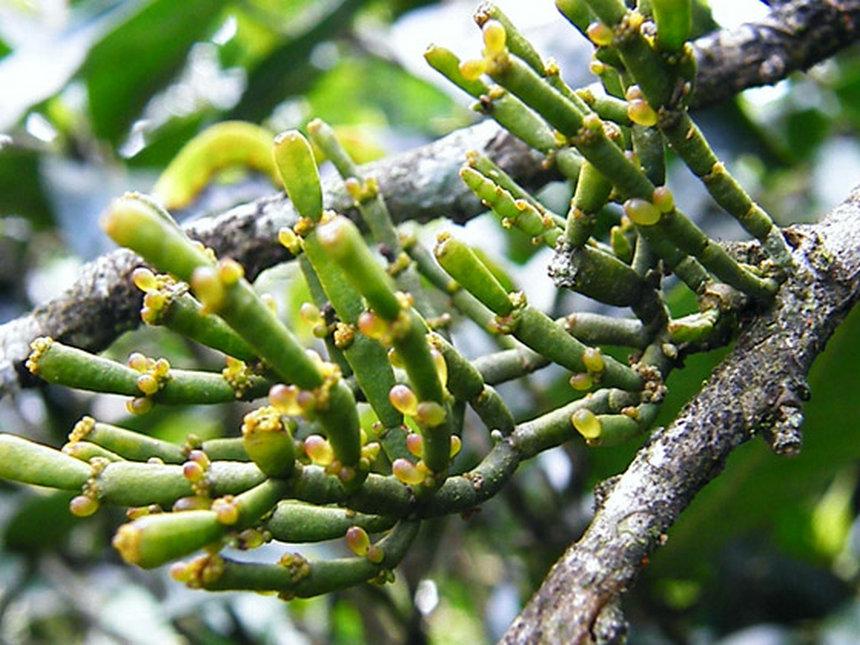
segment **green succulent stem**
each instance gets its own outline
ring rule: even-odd
[[[506,436],[513,432],[515,423],[512,413],[503,400],[493,388],[485,384],[480,372],[445,339],[437,334],[430,334],[430,342],[442,355],[446,362],[448,375],[448,388],[457,399],[467,401],[490,431],[497,430]]]
[[[28,363],[32,372],[48,382],[84,390],[118,394],[134,397],[145,397],[137,382],[142,373],[121,363],[77,349],[49,339],[38,339],[34,344],[42,347],[34,350]],[[263,376],[250,375],[247,386],[238,391],[219,373],[175,369],[171,368],[163,386],[151,397],[153,401],[165,404],[209,404],[229,402],[237,399],[252,400],[265,395],[272,383]]]
[[[182,511],[147,515],[121,527],[114,538],[114,545],[126,562],[145,568],[155,567],[193,552],[221,539],[232,529],[242,529],[253,525],[274,506],[285,490],[285,482],[275,479],[269,479],[235,497],[230,503],[235,506],[237,516],[234,521],[226,523],[215,510]]]
[[[382,571],[391,569],[399,563],[418,531],[420,521],[403,520],[390,533],[377,544],[383,555],[382,561],[375,564],[367,558],[359,557],[303,562],[305,566],[299,574],[287,566],[238,562],[220,557],[219,569],[220,573],[214,580],[202,582],[202,588],[212,591],[236,590],[277,591],[284,597],[311,597],[349,587],[372,579]]]
[[[381,515],[370,515],[336,507],[314,505],[292,500],[281,500],[275,507],[272,513],[263,523],[263,527],[277,540],[290,543],[306,543],[326,541],[342,537],[351,526],[358,526],[370,533],[384,531],[393,527],[397,520],[393,517]]]

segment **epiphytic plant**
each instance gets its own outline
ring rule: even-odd
[[[529,303],[524,292],[510,293],[474,250],[445,231],[431,254],[413,235],[396,230],[373,177],[363,177],[324,122],[309,124],[310,142],[294,130],[270,139],[253,125],[225,124],[189,145],[156,186],[157,200],[131,193],[115,201],[103,219],[106,232],[163,274],[141,265],[132,278],[145,295],[141,318],[149,324],[166,326],[227,356],[222,373],[173,369],[166,361],[133,353],[125,365],[43,338],[34,342],[28,369],[50,383],[129,396],[128,412],[145,415],[154,405],[269,399],[244,417],[240,437],[172,444],[87,418],[78,422],[62,452],[9,435],[0,435],[0,477],[81,493],[70,502],[74,515],[89,516],[103,504],[127,505],[130,522],[120,527],[113,543],[127,563],[152,568],[204,549],[204,555],[170,569],[174,578],[196,588],[275,591],[285,598],[319,594],[368,580],[385,581],[409,547],[422,519],[467,511],[498,493],[523,460],[581,435],[590,446],[611,446],[646,433],[661,405],[668,373],[686,355],[730,341],[740,310],[767,304],[792,266],[781,233],[720,163],[686,110],[695,68],[689,44],[690,8],[686,0],[652,0],[631,11],[621,0],[557,0],[559,9],[596,47],[592,68],[604,90],[572,90],[495,5],[483,4],[475,15],[484,37],[483,59],[461,62],[449,51],[432,46],[425,55],[432,66],[478,100],[476,107],[538,151],[576,188],[567,217],[549,210],[483,155],[467,157],[461,178],[501,221],[556,251],[549,271],[558,286],[634,312],[632,319],[575,313],[555,321]],[[186,204],[219,167],[238,162],[263,170],[283,184],[300,218],[278,238],[296,258],[314,300],[301,308],[326,346],[326,358],[304,347],[247,279],[241,266],[189,239],[160,204]],[[664,181],[666,144],[688,165],[726,212],[761,242],[766,255],[749,264],[737,261],[680,211]],[[570,371],[572,402],[519,425],[493,385],[519,378],[552,362]],[[313,563],[291,552],[270,564],[244,562],[220,555],[223,546],[251,549],[269,541],[308,542],[343,538],[355,557]],[[374,243],[369,247],[356,225],[342,215],[324,211],[314,149],[336,165]],[[498,342],[500,350],[469,362],[453,345],[447,329],[453,319],[433,307],[441,293],[450,298],[454,311],[474,321]],[[476,467],[463,472],[457,462],[466,405],[478,413],[494,444]],[[671,272],[698,297],[700,312],[673,320],[667,308],[663,280]],[[797,447],[796,426],[786,424],[776,445],[787,452]],[[601,351],[607,345],[630,348],[628,363]],[[371,409],[376,423],[363,428],[358,410]],[[594,236],[606,221],[613,224],[606,240]]]

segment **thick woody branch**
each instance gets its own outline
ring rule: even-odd
[[[813,362],[860,295],[860,187],[820,225],[794,228],[785,231],[799,269],[783,286],[770,310],[751,319],[741,334],[732,354],[719,366],[706,385],[669,428],[656,431],[622,476],[611,485],[584,536],[561,557],[502,641],[506,643],[562,642],[579,643],[601,639],[621,629],[617,604],[621,595],[632,585],[650,553],[667,540],[667,532],[698,491],[719,474],[732,450],[761,431],[774,447],[794,442],[802,416],[801,402],[808,397],[806,376]]]
[[[860,0],[794,0],[781,3],[760,22],[745,24],[736,29],[716,31],[697,40],[695,46],[699,70],[693,103],[699,105],[715,103],[731,96],[746,88],[775,83],[794,71],[807,69],[831,56],[857,39],[860,28]]]
[[[776,82],[795,69],[804,69],[834,53],[856,38],[860,0],[821,2],[810,0],[795,0],[780,6],[766,20],[731,31],[725,30],[701,38],[694,43],[700,68],[693,103],[703,107],[720,101],[747,87]],[[444,216],[461,223],[483,211],[478,202],[459,179],[458,172],[467,150],[476,150],[490,157],[517,182],[527,187],[538,186],[552,178],[526,146],[488,121],[459,131],[427,146],[361,168],[363,176],[376,176],[395,221],[423,221]],[[122,333],[137,326],[141,295],[130,285],[129,274],[140,262],[134,255],[120,249],[84,266],[76,283],[66,294],[0,327],[0,396],[29,381],[22,365],[33,339],[44,334],[88,351],[100,351]],[[195,222],[188,229],[191,234],[216,250],[219,255],[229,256],[245,264],[250,276],[289,257],[275,239],[278,228],[294,221],[295,214],[286,198],[274,195],[238,207],[219,216]],[[354,214],[339,181],[330,181],[325,187],[329,208]]]

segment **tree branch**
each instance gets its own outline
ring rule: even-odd
[[[632,585],[651,552],[666,541],[666,532],[698,492],[721,471],[730,451],[763,430],[774,438],[795,433],[802,420],[801,401],[808,397],[806,376],[817,354],[860,296],[860,186],[820,224],[787,229],[786,236],[792,246],[798,269],[782,287],[771,309],[750,320],[733,350],[670,427],[655,432],[620,478],[613,482],[585,535],[562,556],[503,639],[504,643],[562,642],[579,644],[619,630],[618,598]]]
[[[718,102],[747,87],[775,82],[795,69],[807,68],[848,44],[857,35],[860,0],[832,0],[826,4],[815,0],[795,0],[779,7],[763,22],[702,37],[694,43],[700,68],[693,103],[701,107]],[[432,144],[361,168],[364,175],[377,177],[394,219],[423,221],[444,216],[461,223],[483,211],[469,190],[459,181],[458,172],[467,150],[475,149],[489,156],[517,181],[527,186],[543,184],[553,176],[523,144],[488,121],[456,132]],[[0,397],[17,386],[33,383],[23,366],[32,339],[48,334],[67,344],[99,352],[121,334],[139,323],[140,294],[130,286],[129,274],[140,262],[134,255],[119,249],[84,266],[77,281],[66,294],[0,327]],[[219,255],[232,257],[245,265],[250,276],[289,257],[276,241],[277,229],[294,221],[295,215],[286,198],[274,194],[231,210],[219,216],[191,224],[189,233],[215,249]],[[351,204],[337,180],[326,184],[327,207],[351,213]]]
[[[727,98],[746,88],[775,83],[794,71],[805,70],[831,56],[857,39],[860,28],[860,0],[794,0],[782,3],[760,22],[746,24],[734,30],[722,30],[699,38],[695,43],[698,71],[694,104],[711,104]]]

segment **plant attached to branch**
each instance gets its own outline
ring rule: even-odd
[[[69,505],[74,515],[89,516],[103,504],[128,505],[129,522],[119,528],[113,544],[128,563],[151,568],[203,550],[204,555],[172,566],[172,576],[194,588],[276,591],[284,598],[315,595],[369,580],[384,582],[404,555],[424,518],[468,511],[497,493],[525,459],[581,435],[590,446],[609,446],[643,436],[653,421],[665,394],[665,378],[685,355],[727,342],[743,306],[767,306],[791,266],[781,233],[719,162],[685,107],[696,67],[688,43],[689,1],[653,0],[637,11],[618,0],[558,0],[559,11],[596,45],[592,67],[601,87],[572,90],[496,6],[483,3],[475,16],[484,38],[483,58],[461,62],[447,49],[430,47],[427,62],[477,100],[476,107],[534,148],[576,188],[567,214],[553,213],[484,156],[471,153],[462,167],[461,178],[503,224],[556,251],[549,271],[557,286],[633,312],[629,319],[574,312],[556,321],[529,303],[525,292],[509,292],[479,255],[449,232],[442,232],[432,253],[411,234],[395,229],[374,178],[363,177],[328,125],[315,120],[307,129],[314,146],[295,130],[270,139],[257,128],[236,123],[218,126],[183,151],[156,186],[157,197],[172,204],[186,204],[219,167],[237,161],[267,172],[285,188],[300,218],[278,238],[295,257],[314,297],[301,311],[325,343],[326,357],[305,348],[244,276],[243,267],[190,239],[156,200],[132,193],[115,201],[103,219],[105,231],[148,263],[134,272],[134,283],[145,293],[142,320],[167,327],[226,355],[222,373],[177,370],[166,361],[134,353],[125,365],[43,338],[34,342],[27,368],[48,382],[128,396],[130,414],[145,414],[155,405],[267,400],[245,416],[239,437],[176,445],[86,418],[75,426],[62,452],[9,435],[1,435],[0,477],[79,492]],[[768,256],[755,265],[738,262],[681,212],[664,180],[666,144],[685,162],[729,215],[762,242]],[[572,402],[519,425],[493,385],[517,379],[552,362],[569,371]],[[343,538],[353,557],[312,563],[292,552],[269,564],[246,562],[221,555],[223,546],[251,549],[269,541],[306,542]],[[433,307],[441,295],[496,340],[501,350],[469,362],[452,343],[446,328],[453,320]],[[337,167],[370,235],[370,244],[350,219],[324,209],[314,149]],[[458,469],[465,405],[473,408],[493,440],[493,447],[472,470]],[[671,271],[698,296],[700,312],[672,319],[662,284]],[[626,363],[601,351],[605,344],[630,348]],[[368,406],[376,421],[370,429],[360,427],[359,406]],[[613,222],[607,240],[594,236],[604,222]]]

